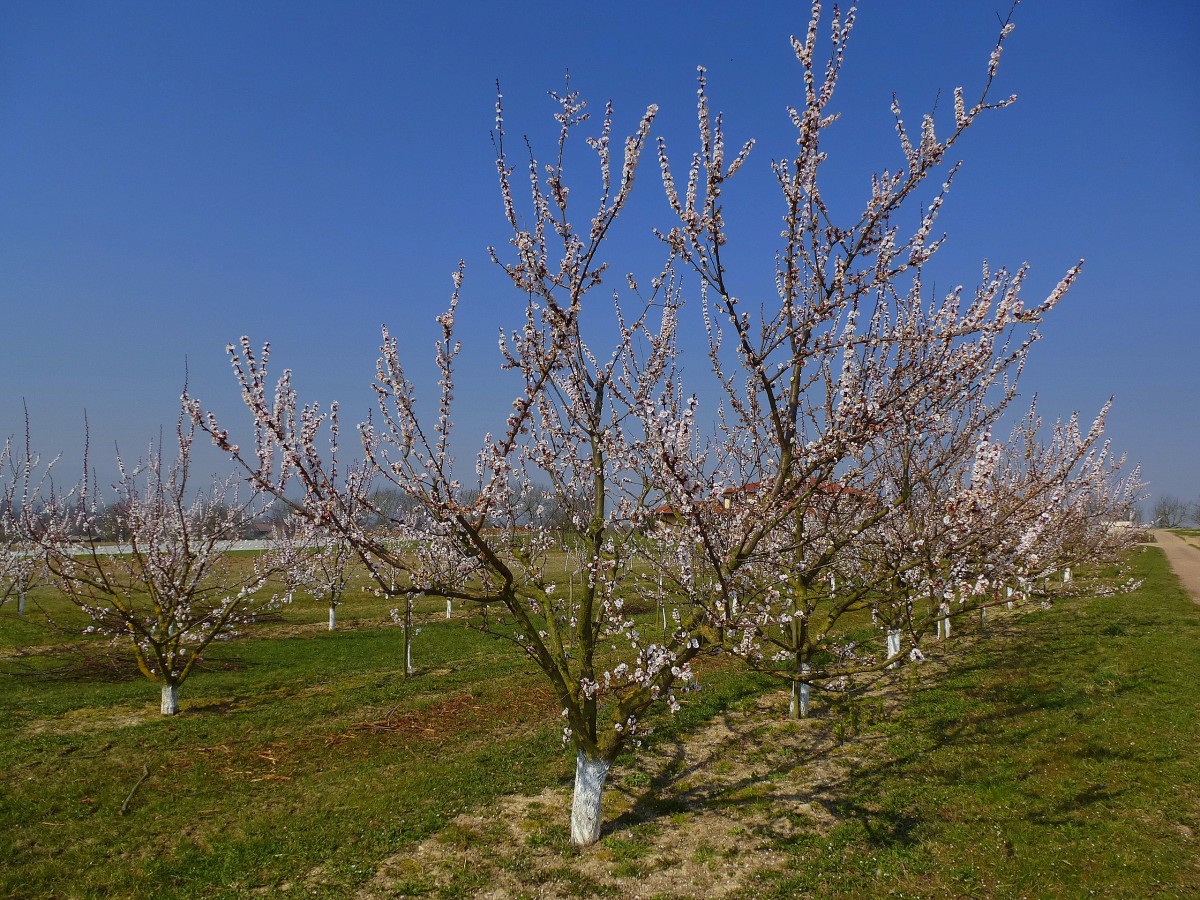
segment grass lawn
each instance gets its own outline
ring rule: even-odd
[[[1136,566],[1146,583],[1133,595],[1067,601],[1028,616],[1013,635],[983,641],[942,680],[920,687],[887,726],[885,748],[857,771],[833,809],[839,823],[828,833],[808,833],[784,845],[791,865],[773,870],[756,896],[1012,898],[1089,897],[1129,898],[1200,897],[1200,609],[1182,592],[1157,549],[1140,553]]]
[[[221,645],[181,691],[182,715],[168,720],[157,714],[158,690],[135,673],[108,665],[96,642],[88,660],[57,656],[0,659],[0,871],[0,897],[135,897],[352,896],[386,863],[430,838],[445,845],[483,840],[453,824],[459,815],[493,816],[501,799],[567,785],[574,760],[560,747],[557,708],[541,681],[505,642],[434,619],[425,624],[415,649],[418,677],[404,681],[399,628],[370,625],[381,607],[352,600],[359,626],[328,633],[316,627],[276,628]],[[703,766],[670,776],[686,796],[728,798],[703,804],[729,834],[744,834],[747,853],[706,838],[671,850],[682,863],[721,870],[734,858],[746,875],[731,894],[747,897],[1187,897],[1200,895],[1200,719],[1195,692],[1200,680],[1200,612],[1175,585],[1158,550],[1137,556],[1145,584],[1135,595],[1062,601],[1052,609],[994,621],[941,679],[922,678],[904,705],[864,724],[846,740],[853,773],[822,801],[828,816],[756,831],[738,818],[745,810],[770,823],[771,791],[798,792],[796,758],[771,761],[772,729],[792,726],[765,721],[742,753],[736,741]],[[685,802],[643,817],[635,806],[666,802],[656,780],[621,766],[635,809],[610,816],[602,845],[581,854],[565,845],[565,821],[547,821],[509,853],[515,867],[534,853],[550,853],[561,883],[614,898],[639,893],[649,858],[640,847],[645,829],[685,831],[694,813]],[[652,741],[664,746],[733,712],[742,717],[768,685],[730,666],[710,667],[682,715],[664,720]],[[11,603],[0,612],[0,649],[30,640]],[[433,897],[469,896],[470,878],[450,891],[415,870],[410,881]],[[284,614],[291,624],[321,623],[320,607],[298,604]],[[819,702],[814,726],[835,726],[831,706]],[[733,794],[707,788],[709,778],[737,781]],[[572,868],[591,862],[592,875],[582,877]],[[479,829],[507,841],[505,828]]]
[[[158,690],[131,667],[109,665],[102,640],[85,642],[87,657],[68,652],[0,660],[0,897],[205,897],[275,895],[302,881],[298,895],[350,896],[387,856],[440,828],[462,810],[484,806],[501,795],[537,791],[573,776],[574,758],[561,748],[559,711],[543,681],[507,642],[436,619],[425,624],[414,648],[418,677],[404,680],[400,628],[306,629],[264,639],[245,638],[213,647],[200,670],[181,687],[181,715],[166,719],[157,713]],[[709,715],[763,685],[743,675],[715,672],[677,726]],[[31,616],[19,621],[11,604],[0,611],[0,626],[10,646],[26,631],[48,643]],[[304,621],[312,610],[295,609],[288,616]]]

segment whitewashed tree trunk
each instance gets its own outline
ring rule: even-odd
[[[334,631],[336,626],[336,607],[332,605],[329,607],[328,626],[328,631]]]
[[[406,598],[404,625],[404,642],[405,664],[405,675],[409,676],[413,675],[412,651],[413,633],[412,602],[412,597]]]
[[[571,816],[571,844],[577,846],[588,846],[599,841],[601,831],[602,797],[611,761],[589,757],[582,749],[577,752],[577,764]]]
[[[660,609],[662,630],[664,640],[666,640],[668,633],[668,624],[665,593],[664,592],[664,580],[661,572],[658,577],[658,586],[657,601]]]
[[[937,635],[938,639],[948,639],[951,633],[950,616],[950,607],[949,603],[944,602],[939,605],[937,624]]]
[[[900,665],[899,660],[901,641],[901,633],[900,629],[889,629],[887,633],[887,659],[892,660],[887,667],[894,669]]]
[[[446,619],[448,620],[452,618],[452,599],[448,597],[446,600]]]
[[[980,606],[980,622],[981,626],[986,626],[986,606]]]
[[[1012,587],[1006,588],[1007,604],[1007,609],[1011,611],[1014,607],[1014,603],[1012,597],[1014,592]]]
[[[1064,570],[1063,577],[1063,583],[1070,583],[1072,580],[1072,571],[1070,567],[1069,567]]]
[[[23,590],[19,595],[18,600],[18,616],[23,618],[26,602],[26,594]]]
[[[802,663],[801,670],[801,678],[794,679],[792,683],[792,693],[789,706],[788,718],[793,719],[806,718],[809,713],[811,694],[811,683],[801,679],[810,672],[810,666]]]
[[[170,684],[163,684],[161,687],[161,695],[160,710],[162,715],[171,716],[178,714],[178,685]]]

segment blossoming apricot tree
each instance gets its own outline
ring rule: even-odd
[[[280,573],[288,596],[297,590],[303,590],[314,598],[325,602],[328,607],[328,630],[332,631],[336,629],[337,611],[353,582],[355,573],[354,566],[358,559],[355,548],[339,534],[316,529],[308,521],[285,519],[274,526],[267,552],[271,568]]]
[[[679,222],[662,236],[674,255],[699,278],[704,294],[711,366],[723,395],[717,436],[701,441],[692,431],[692,412],[669,404],[648,420],[662,426],[646,435],[673,524],[657,543],[660,568],[674,572],[678,589],[702,605],[716,641],[793,684],[792,714],[802,714],[809,681],[842,681],[845,672],[875,667],[899,654],[898,630],[891,627],[886,655],[867,654],[837,636],[838,623],[894,588],[871,558],[871,534],[885,529],[901,536],[903,518],[933,515],[923,504],[951,501],[942,491],[973,490],[959,478],[979,443],[1015,396],[1016,383],[1043,317],[1058,304],[1076,279],[1083,263],[1071,267],[1047,298],[1027,307],[1021,296],[1029,269],[993,269],[986,264],[972,294],[959,285],[938,298],[927,289],[927,273],[944,240],[934,232],[959,166],[949,154],[981,116],[1014,102],[991,97],[1010,22],[1004,22],[973,103],[959,87],[944,137],[932,112],[913,134],[893,101],[900,153],[895,166],[873,174],[865,204],[847,216],[826,199],[824,134],[837,118],[832,106],[856,12],[832,15],[832,50],[822,63],[817,57],[819,9],[816,5],[807,34],[792,45],[803,71],[804,105],[791,111],[797,151],[773,166],[783,197],[783,244],[777,253],[775,302],[747,304],[739,294],[739,276],[726,261],[738,230],[725,214],[723,196],[745,159],[749,143],[727,164],[721,115],[712,115],[703,70],[698,91],[699,152],[693,155],[684,186],[661,139],[658,154],[667,196]],[[996,535],[963,520],[957,540],[986,552]],[[918,559],[910,552],[887,577],[913,572]]]
[[[193,404],[195,420],[244,465],[256,487],[280,493],[297,481],[305,496],[294,503],[299,513],[346,536],[375,571],[405,573],[404,591],[440,595],[478,604],[488,612],[488,626],[514,642],[546,673],[564,713],[564,735],[578,750],[572,841],[583,845],[598,840],[603,786],[615,756],[641,730],[646,711],[657,702],[673,703],[673,686],[691,679],[690,663],[701,642],[686,623],[665,641],[648,639],[625,607],[627,586],[636,580],[637,532],[649,519],[651,489],[643,476],[641,419],[656,391],[670,390],[679,294],[659,279],[645,298],[630,284],[638,305],[633,316],[616,307],[621,339],[615,351],[593,351],[584,339],[581,318],[606,268],[599,255],[607,235],[627,201],[655,111],[648,110],[613,164],[611,110],[605,114],[601,135],[590,142],[599,160],[601,195],[584,232],[571,225],[562,158],[570,137],[588,118],[576,93],[557,95],[560,130],[557,161],[545,176],[531,160],[531,225],[524,226],[518,213],[501,117],[497,122],[498,163],[504,206],[513,230],[514,261],[500,264],[527,299],[524,328],[500,338],[503,364],[523,385],[499,434],[485,439],[469,486],[459,480],[449,448],[454,365],[459,348],[453,334],[461,270],[449,309],[438,319],[443,332],[437,348],[441,393],[437,418],[428,426],[416,416],[413,387],[404,374],[395,340],[386,330],[377,372],[378,417],[358,426],[366,465],[339,476],[337,411],[298,406],[288,372],[269,390],[263,354],[256,356],[247,340],[230,352],[256,426],[255,455],[243,454],[214,419]],[[579,590],[566,590],[567,575],[551,564],[563,523],[522,514],[522,499],[547,482],[571,504],[570,532],[585,576]],[[380,481],[411,499],[383,530],[363,528],[363,514]],[[316,444],[321,425],[330,426],[333,444],[326,451]]]
[[[26,531],[25,524],[40,491],[40,483],[35,481],[34,475],[39,461],[32,453],[27,444],[23,455],[14,455],[11,440],[6,440],[0,450],[0,607],[15,595],[17,601],[18,615],[24,615],[28,591],[35,581],[41,560],[25,540]]]
[[[1114,457],[1102,438],[1107,405],[1085,432],[1077,415],[1054,425],[1045,441],[1035,403],[1014,427],[1006,444],[991,440],[992,414],[979,418],[982,431],[972,452],[956,456],[947,467],[929,464],[936,452],[928,434],[918,435],[885,462],[894,489],[909,493],[909,501],[868,537],[868,557],[882,586],[874,600],[879,617],[917,647],[935,622],[939,636],[949,636],[950,618],[1004,604],[1008,609],[1031,598],[1035,588],[1055,574],[1069,579],[1068,570],[1085,564],[1092,570],[1115,562],[1130,545],[1132,535],[1107,525],[1134,501],[1140,488],[1137,470],[1122,477],[1123,458]]]
[[[974,103],[955,90],[952,125],[942,138],[931,114],[913,135],[895,108],[901,156],[898,168],[874,175],[862,210],[838,222],[823,196],[824,133],[836,117],[831,105],[856,13],[832,16],[832,50],[822,66],[816,59],[822,8],[815,2],[807,33],[792,44],[803,74],[804,103],[792,111],[797,150],[774,168],[783,196],[783,245],[778,254],[775,300],[743,304],[724,256],[731,237],[721,196],[750,156],[752,141],[727,160],[721,117],[711,115],[703,73],[699,93],[700,146],[681,187],[664,144],[657,151],[665,190],[677,224],[661,233],[666,263],[644,287],[629,275],[599,329],[596,287],[608,288],[607,239],[628,201],[657,109],[650,107],[617,151],[611,106],[588,143],[598,158],[599,196],[581,225],[566,169],[574,137],[589,118],[584,102],[571,90],[555,95],[558,142],[546,166],[530,155],[523,164],[529,203],[520,203],[499,101],[494,139],[503,208],[512,232],[509,252],[491,252],[524,300],[524,322],[500,338],[501,364],[519,384],[510,412],[477,453],[473,478],[461,479],[451,444],[461,266],[436,346],[440,393],[434,416],[421,419],[396,339],[385,329],[375,380],[377,413],[357,427],[362,464],[341,463],[339,410],[299,404],[287,369],[272,385],[267,372],[268,347],[257,353],[247,338],[228,349],[254,427],[254,449],[242,449],[196,399],[187,400],[193,421],[242,466],[254,488],[283,498],[313,525],[345,536],[374,573],[401,572],[396,592],[436,594],[478,605],[490,628],[514,642],[545,673],[563,710],[564,736],[578,751],[570,839],[586,845],[599,838],[603,788],[612,762],[641,732],[654,704],[675,705],[674,691],[692,678],[691,663],[706,646],[724,647],[778,671],[800,690],[816,652],[842,614],[867,604],[875,587],[845,580],[869,571],[862,538],[902,510],[912,491],[887,491],[880,461],[916,429],[943,427],[955,446],[940,464],[945,470],[981,437],[978,423],[957,431],[965,401],[999,390],[1020,365],[1043,316],[1059,302],[1080,271],[1074,265],[1045,300],[1027,308],[1020,296],[1026,270],[985,272],[972,296],[959,289],[930,298],[921,275],[943,241],[933,231],[958,165],[946,167],[948,152],[981,115],[1012,102],[989,99],[1010,23],[1004,23]],[[699,283],[718,395],[715,436],[701,437],[699,397],[686,395],[675,360],[687,274]],[[674,615],[665,635],[630,611],[647,592],[650,571],[661,572]],[[550,528],[522,502],[547,483],[570,512],[570,526]],[[578,591],[554,554],[564,533],[584,575]],[[926,201],[911,231],[900,233],[901,212]],[[372,500],[390,493],[406,499],[385,509]],[[946,172],[927,198],[921,193],[938,169]]]
[[[119,482],[114,486],[122,516],[122,543],[112,547],[100,537],[103,509],[98,492],[87,476],[67,494],[44,493],[39,515],[28,519],[27,538],[36,548],[53,584],[91,620],[86,632],[128,644],[140,673],[160,686],[162,715],[178,713],[178,691],[212,642],[233,636],[239,628],[280,602],[280,597],[260,595],[271,573],[258,562],[230,555],[257,498],[241,499],[236,482],[216,482],[205,491],[195,492],[189,479],[195,427],[181,418],[177,428],[178,454],[172,462],[164,461],[162,444],[151,447],[146,460],[130,468],[118,457]]]

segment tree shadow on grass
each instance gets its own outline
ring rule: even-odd
[[[52,648],[36,648],[26,651],[19,651],[4,659],[0,667],[0,676],[70,683],[107,684],[120,684],[144,678],[132,657],[121,649],[99,644],[81,644]],[[205,657],[196,663],[193,673],[239,671],[254,665],[243,658],[224,655],[219,658]]]
[[[731,737],[696,756],[680,738],[659,746],[660,764],[647,782],[619,789],[632,803],[605,830],[612,833],[702,808],[728,814],[746,833],[780,848],[806,841],[833,823],[856,825],[867,844],[880,849],[909,849],[921,842],[921,829],[932,822],[942,798],[977,782],[962,802],[974,804],[1000,781],[1031,824],[1052,827],[1077,823],[1080,812],[1116,802],[1125,792],[1095,781],[1058,800],[1045,795],[1036,777],[1039,754],[1029,756],[1030,771],[1007,773],[990,767],[1010,746],[1048,748],[1068,739],[1073,757],[1113,766],[1138,757],[1088,733],[1088,722],[1105,711],[1095,702],[1098,691],[1111,703],[1138,689],[1143,677],[1108,678],[1100,667],[1107,657],[1097,651],[1116,625],[1128,630],[1127,622],[1095,616],[1083,620],[1084,627],[1064,637],[1061,621],[1036,616],[1020,624],[999,620],[960,651],[949,670],[927,685],[916,685],[900,716],[915,716],[916,728],[895,730],[880,753],[881,735],[854,738],[844,750],[834,734],[834,712],[827,708],[805,723],[808,738],[790,747],[796,755],[737,764],[743,770],[723,779],[715,772],[735,755],[745,755],[747,743],[735,747],[739,726],[731,712],[713,721],[726,725]],[[1081,679],[1076,659],[1095,655],[1097,672]],[[818,807],[824,814],[804,823],[788,811]],[[1063,735],[1063,714],[1075,713],[1080,731]],[[830,774],[837,766],[846,770],[839,777]]]

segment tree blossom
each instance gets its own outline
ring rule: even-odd
[[[265,566],[228,555],[255,509],[257,497],[241,498],[235,482],[216,482],[205,491],[196,491],[189,481],[194,428],[181,417],[177,430],[178,454],[170,464],[164,460],[161,446],[152,446],[145,460],[131,467],[118,457],[119,481],[113,486],[119,500],[121,542],[114,547],[103,541],[99,535],[100,494],[86,477],[67,494],[44,493],[39,516],[28,519],[27,539],[35,546],[52,581],[90,620],[87,633],[105,635],[130,648],[139,671],[161,687],[161,713],[172,716],[178,712],[178,688],[190,676],[212,641],[230,638],[264,611],[277,607],[282,598],[262,595],[271,573]]]
[[[25,452],[14,455],[12,441],[7,439],[0,448],[0,607],[11,598],[16,596],[19,615],[24,615],[28,592],[39,576],[42,559],[27,539],[29,523],[37,513],[42,485],[47,470],[39,470],[40,459],[30,450],[27,421]]]
[[[499,334],[500,365],[516,385],[513,402],[474,455],[474,472],[463,478],[452,442],[461,264],[434,350],[439,382],[435,413],[422,417],[394,335],[385,328],[375,375],[376,408],[357,428],[361,463],[343,463],[339,409],[300,404],[286,368],[272,386],[267,371],[269,345],[256,353],[248,337],[228,350],[254,425],[253,449],[242,449],[198,400],[187,400],[193,421],[241,465],[254,488],[274,494],[315,527],[337,533],[353,546],[383,594],[438,595],[472,604],[470,621],[513,642],[544,673],[564,713],[563,737],[577,748],[571,841],[586,845],[599,839],[602,793],[612,761],[643,734],[652,708],[676,705],[675,691],[693,680],[691,663],[707,648],[729,651],[792,682],[798,710],[811,683],[848,690],[855,672],[881,668],[906,653],[895,633],[886,652],[848,640],[839,627],[848,614],[873,608],[890,633],[899,629],[878,598],[886,579],[918,571],[914,560],[883,568],[868,553],[880,528],[903,536],[907,503],[918,493],[937,535],[953,544],[977,532],[970,514],[1000,467],[990,443],[974,452],[1004,404],[1044,315],[1060,301],[1080,271],[1073,265],[1046,299],[1026,307],[1021,293],[1028,270],[983,268],[977,287],[931,296],[922,274],[943,243],[934,231],[958,167],[946,157],[979,117],[1012,101],[991,98],[1006,22],[973,104],[957,89],[952,124],[941,138],[931,113],[912,134],[895,104],[899,166],[875,173],[862,208],[839,216],[824,195],[822,136],[836,118],[832,103],[856,14],[833,12],[829,56],[817,62],[821,7],[814,3],[807,33],[792,43],[803,78],[804,103],[788,111],[797,133],[795,154],[773,165],[783,200],[775,300],[744,303],[724,249],[733,241],[721,198],[755,147],[749,140],[729,159],[721,116],[711,112],[704,70],[698,85],[699,148],[680,177],[662,140],[657,157],[674,225],[660,232],[666,260],[644,290],[632,274],[612,286],[605,253],[611,231],[627,204],[657,109],[650,106],[621,146],[614,141],[611,106],[586,142],[596,157],[598,195],[584,211],[566,173],[589,108],[571,88],[552,95],[559,138],[545,165],[531,151],[518,164],[507,146],[503,105],[498,96],[494,140],[502,209],[511,231],[507,249],[489,251],[524,301],[516,326]],[[694,287],[719,404],[708,410],[684,385],[676,362],[685,296]],[[918,491],[894,472],[894,463],[924,428],[940,438],[919,449],[944,487]],[[539,511],[545,486],[559,500],[554,528]],[[649,599],[665,626],[638,616]],[[911,228],[901,232],[902,212],[919,207]],[[390,494],[405,502],[384,509],[377,499]]]

